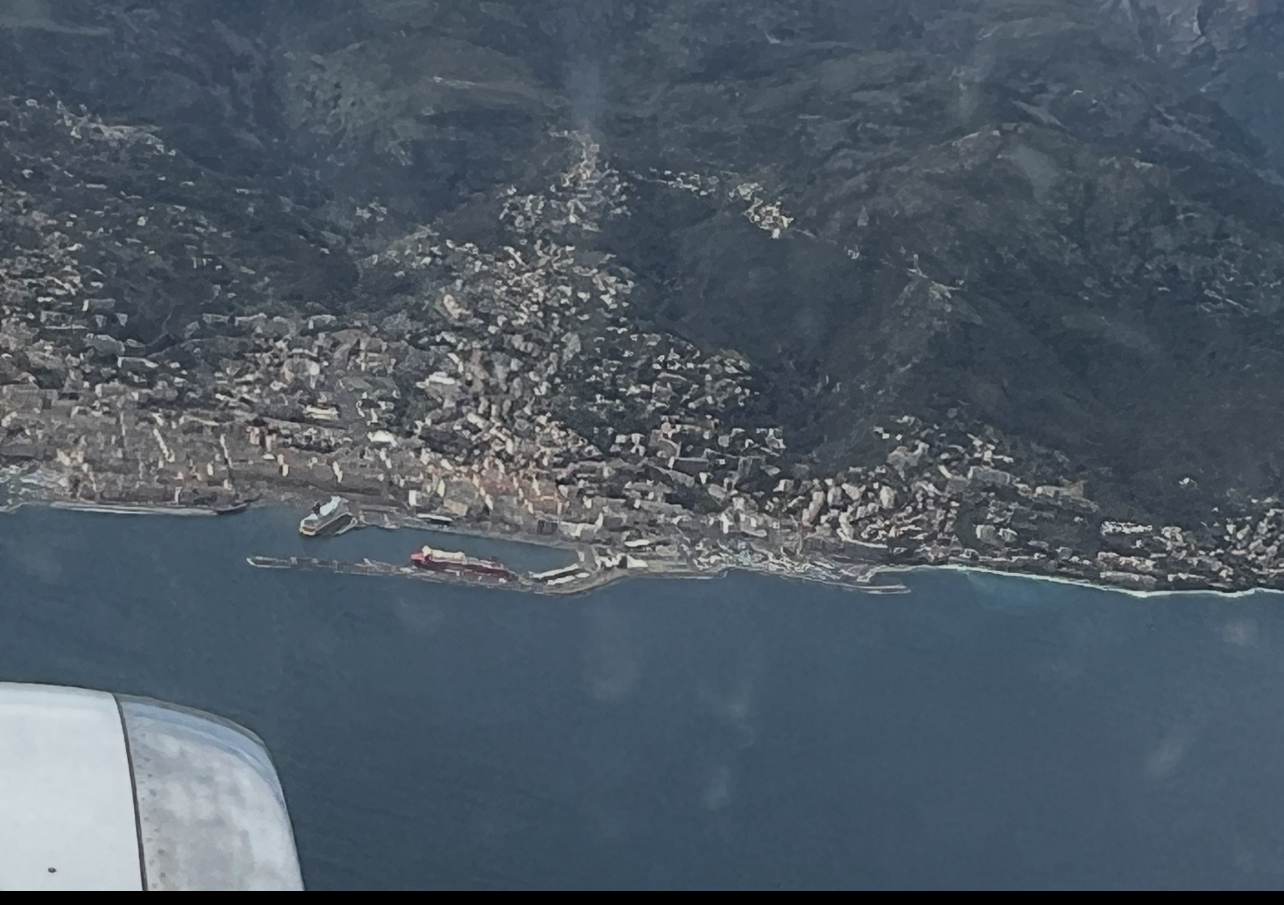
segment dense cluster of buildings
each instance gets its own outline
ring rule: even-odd
[[[1027,481],[1001,438],[923,424],[908,416],[877,429],[885,460],[821,476],[790,454],[780,429],[753,425],[743,414],[753,395],[751,364],[733,353],[712,353],[640,326],[629,308],[634,276],[606,255],[583,253],[573,240],[627,209],[626,188],[585,135],[571,135],[575,157],[561,181],[539,194],[506,193],[500,217],[512,243],[487,249],[420,227],[385,244],[360,263],[363,270],[422,274],[430,287],[417,307],[384,316],[205,314],[180,327],[181,340],[155,352],[125,334],[129,307],[100,293],[101,284],[76,255],[83,246],[72,221],[49,215],[12,181],[0,181],[0,222],[21,239],[0,250],[0,468],[37,498],[221,508],[253,498],[314,501],[338,494],[361,510],[577,544],[603,565],[629,569],[711,570],[733,565],[841,580],[864,575],[862,563],[964,563],[1094,578],[1140,588],[1276,583],[1282,508],[1268,509],[1258,519],[1230,522],[1214,542],[1173,527],[1137,526],[1105,520],[1079,484]],[[752,184],[730,189],[755,223],[777,236],[791,221]]]

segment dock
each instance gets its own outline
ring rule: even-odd
[[[58,500],[48,504],[50,508],[83,512],[124,515],[212,516],[221,514],[213,508],[193,507],[159,504],[141,504],[90,502],[67,500]]]
[[[309,557],[274,557],[257,555],[246,558],[250,566],[268,569],[294,569],[342,574],[404,578],[429,582],[504,589],[547,596],[566,597],[581,595],[628,578],[714,579],[724,577],[733,567],[704,571],[691,566],[675,566],[671,568],[640,570],[621,568],[595,569],[579,563],[557,569],[508,578],[471,573],[442,572],[368,559],[357,561],[328,560]],[[849,578],[795,576],[801,579],[864,594],[883,595],[908,593],[908,588],[899,584],[873,585],[865,575],[863,581]]]

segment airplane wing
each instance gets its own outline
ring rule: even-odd
[[[149,890],[232,889],[300,890],[303,886],[291,823],[278,777],[262,741],[244,728],[218,717],[158,701],[68,687],[0,683],[0,889]]]

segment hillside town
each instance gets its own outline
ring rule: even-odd
[[[933,425],[906,414],[874,429],[882,457],[825,474],[787,447],[783,429],[754,419],[754,366],[734,351],[703,351],[675,336],[649,330],[632,311],[633,274],[606,254],[581,252],[574,240],[628,209],[627,187],[586,134],[566,133],[571,165],[542,193],[503,192],[497,214],[509,243],[487,249],[422,226],[384,242],[358,264],[365,271],[424,277],[419,309],[388,314],[201,314],[167,329],[174,342],[154,349],[128,334],[129,307],[103,293],[101,271],[86,263],[85,248],[108,241],[144,259],[155,253],[142,239],[87,225],[93,211],[52,210],[10,178],[0,182],[0,219],[21,240],[0,248],[0,466],[15,499],[229,512],[256,501],[308,506],[337,494],[369,521],[430,525],[572,545],[612,568],[707,574],[732,567],[862,583],[879,567],[954,564],[1085,579],[1137,590],[1284,586],[1279,556],[1284,507],[1266,500],[1258,511],[1198,529],[1112,519],[1081,482],[1057,474],[1055,456],[1018,458],[1000,434],[959,424]],[[170,153],[149,133],[104,125],[84,116],[17,102],[69,142],[162,159]],[[792,223],[756,184],[724,185],[710,184],[776,240]],[[196,216],[178,204],[137,206],[140,231],[149,218],[180,225]],[[207,247],[190,247],[193,269],[231,267]],[[373,204],[353,216],[377,226],[387,212]],[[186,222],[189,234],[219,236],[212,226]],[[122,193],[102,207],[140,201]]]

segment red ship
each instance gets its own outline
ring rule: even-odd
[[[517,577],[497,559],[480,559],[468,556],[462,552],[441,550],[425,546],[411,555],[411,563],[419,568],[432,571],[449,572],[510,580]]]

